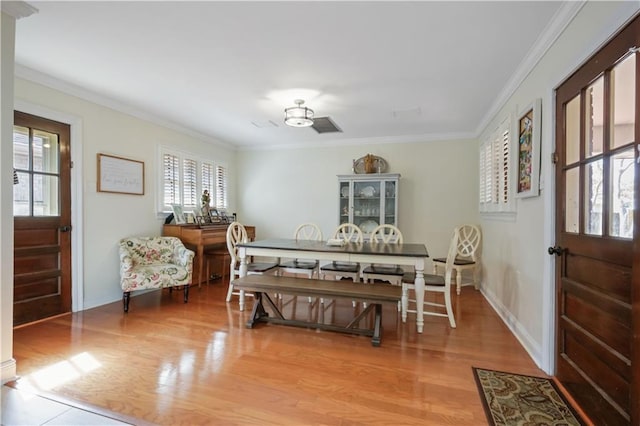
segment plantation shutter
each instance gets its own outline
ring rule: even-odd
[[[206,189],[210,195],[214,193],[214,167],[212,163],[203,162],[201,166],[201,179],[202,189],[203,193]]]
[[[480,146],[479,159],[479,206],[481,212],[513,212],[513,206],[511,190],[512,174],[511,158],[510,119],[506,118],[495,131],[490,134]]]
[[[179,159],[176,155],[165,153],[163,156],[163,195],[164,193],[163,202],[165,207],[169,206],[172,204],[180,204],[180,194],[179,187],[180,189],[179,170]]]
[[[197,198],[197,161],[190,159],[184,159],[183,164],[183,207],[195,207]]]
[[[501,202],[505,205],[509,203],[509,183],[510,169],[509,165],[511,160],[510,159],[510,148],[509,131],[508,127],[502,129],[501,135],[502,137],[501,141],[502,145],[502,185],[501,189],[502,195]]]
[[[228,183],[227,168],[224,166],[216,166],[216,207],[219,209],[224,209],[228,208],[227,187]]]

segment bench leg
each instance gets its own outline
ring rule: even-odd
[[[378,305],[371,304],[368,306],[356,317],[345,327],[348,328],[355,328],[364,317],[371,311],[374,306],[380,306]]]
[[[189,289],[190,285],[186,284],[188,285],[184,285],[184,303],[187,303],[188,301]]]
[[[263,293],[257,291],[254,295],[254,303],[251,315],[249,319],[246,324],[246,328],[253,328],[254,324],[260,321],[264,317],[268,316],[268,314],[264,308],[262,301]]]
[[[372,345],[375,347],[379,347],[381,343],[381,334],[382,326],[381,322],[382,312],[382,304],[375,304],[375,312],[374,329],[374,333],[372,339]]]

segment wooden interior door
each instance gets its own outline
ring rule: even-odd
[[[14,115],[14,130],[13,135],[14,159],[17,181],[14,186],[14,326],[71,311],[71,237],[70,158],[70,129],[69,125],[45,119],[16,111]]]
[[[556,93],[556,139],[557,153],[556,176],[556,246],[549,248],[550,254],[558,256],[556,264],[557,323],[556,376],[597,425],[639,425],[640,377],[640,306],[639,219],[640,181],[637,150],[640,132],[640,77],[640,55],[633,49],[640,44],[640,19],[637,18],[560,86]]]

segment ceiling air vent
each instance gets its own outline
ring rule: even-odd
[[[313,124],[311,127],[319,133],[323,133],[342,132],[342,130],[328,117],[315,117],[313,120]]]

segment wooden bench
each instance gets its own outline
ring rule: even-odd
[[[249,275],[232,281],[234,288],[254,293],[254,305],[250,318],[247,322],[246,327],[251,328],[258,322],[267,322],[302,327],[308,327],[368,336],[372,336],[372,346],[380,346],[382,321],[382,303],[392,303],[396,305],[401,298],[401,287],[378,283],[370,284],[349,282],[266,275]],[[313,297],[327,299],[342,298],[367,303],[367,307],[345,326],[304,321],[295,319],[287,319],[277,307],[270,297],[269,293],[287,294],[297,296]],[[358,324],[371,310],[375,310],[375,317],[373,329],[357,328]],[[267,303],[273,312],[274,316],[270,317],[263,303]]]

